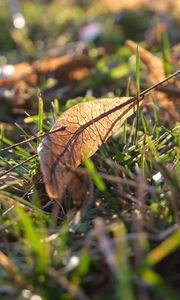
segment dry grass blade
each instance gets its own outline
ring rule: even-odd
[[[3,266],[3,267],[9,275],[15,282],[19,284],[23,281],[20,275],[16,266],[9,260],[8,256],[6,256],[1,250],[0,252],[0,265]]]
[[[27,206],[23,204],[8,196],[4,195],[0,193],[0,202],[2,202],[4,206],[10,206],[12,208],[16,206],[18,206],[22,207],[31,212],[33,212],[33,209],[32,208]]]

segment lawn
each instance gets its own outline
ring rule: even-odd
[[[128,1],[108,0],[91,1],[87,0],[41,0],[35,1],[0,1],[0,216],[0,300],[66,300],[70,299],[87,300],[175,300],[180,298],[180,159],[180,40],[179,1],[161,0],[157,1],[135,0]]]

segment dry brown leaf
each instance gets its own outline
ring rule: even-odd
[[[92,63],[86,54],[76,54],[74,55],[66,55],[64,56],[36,61],[31,65],[28,63],[24,62],[14,65],[6,65],[0,68],[3,74],[0,79],[0,105],[2,108],[0,111],[0,117],[4,121],[7,119],[6,112],[11,113],[14,115],[24,115],[24,109],[28,110],[32,115],[36,109],[37,111],[37,101],[34,100],[36,90],[30,87],[36,87],[42,80],[50,78],[56,79],[52,81],[54,85],[48,93],[49,98],[53,100],[55,98],[63,98],[67,90],[72,89],[76,87],[76,83],[88,77],[92,70]]]
[[[166,84],[166,88],[162,88],[163,92],[156,90],[154,94],[156,96],[153,98],[159,106],[160,106],[162,110],[160,110],[160,116],[167,119],[172,125],[177,121],[180,121],[180,104],[179,97],[180,96],[176,97],[174,92],[170,93],[167,91],[172,90],[170,91],[175,90],[177,93],[177,88],[179,91],[178,85],[178,81],[174,79],[173,85],[172,83],[170,83]],[[149,52],[142,47],[138,46],[139,54],[140,58],[145,65],[146,65],[148,72],[147,80],[149,84],[154,84],[162,80],[166,77],[162,60]],[[129,48],[136,54],[137,44],[132,41],[128,40],[126,43]],[[150,96],[151,101],[152,102],[152,96]],[[148,104],[147,100],[145,104]]]
[[[92,63],[86,55],[75,55],[73,56],[67,55],[61,57],[53,58],[45,59],[47,60],[36,61],[31,65],[25,62],[20,63],[14,66],[14,71],[11,76],[6,77],[6,76],[0,79],[0,87],[6,87],[4,86],[12,87],[21,81],[25,82],[31,86],[36,86],[40,80],[40,76],[49,76],[49,75],[54,77],[58,80],[69,80],[78,81],[83,79],[88,76],[92,67]]]
[[[6,75],[1,78],[0,81],[0,87],[6,87],[4,86],[12,87],[14,86],[21,81],[27,82],[29,84],[33,86],[37,83],[37,75],[34,71],[32,66],[29,63],[23,62],[20,63],[10,67],[12,67],[12,74],[7,76]],[[14,71],[13,69],[14,67]]]
[[[71,56],[67,55],[60,57],[47,59],[47,60],[38,61],[33,64],[34,69],[40,74],[44,75],[53,72],[56,79],[65,79],[80,80],[89,75],[89,70],[91,69],[92,65],[92,64],[89,59],[86,55],[81,55]],[[77,72],[81,72],[83,73],[81,77],[77,76],[76,75]]]
[[[59,128],[61,128],[60,131],[52,133],[44,138],[39,149],[39,153],[41,169],[43,174],[47,192],[50,197],[58,199],[62,199],[65,190],[75,177],[74,171],[86,157],[92,156],[98,149],[100,145],[108,139],[123,123],[127,118],[135,112],[136,108],[136,101],[125,97],[121,98],[107,99],[101,99],[79,104],[76,105],[62,114],[53,127],[52,130]]]

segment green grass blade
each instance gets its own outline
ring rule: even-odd
[[[41,131],[43,128],[43,120],[44,116],[43,111],[43,100],[41,96],[38,98],[38,131]]]
[[[49,262],[49,257],[50,251],[49,246],[47,242],[45,242],[45,234],[39,233],[32,220],[23,208],[17,206],[15,209],[20,221],[23,226],[23,227],[25,238],[28,243],[28,247],[30,251],[32,256],[33,256],[34,253],[37,257],[36,263],[36,267],[38,272],[43,272],[48,268]]]
[[[53,108],[54,112],[55,119],[57,119],[59,117],[60,113],[60,107],[58,99],[54,99],[54,101],[52,103]]]
[[[144,282],[156,290],[157,294],[157,296],[165,296],[165,298],[173,300],[178,300],[179,298],[179,297],[173,289],[165,282],[161,276],[152,270],[146,268],[141,271],[141,276]]]
[[[112,231],[114,235],[116,243],[116,252],[115,254],[119,272],[118,277],[118,281],[117,288],[116,286],[118,296],[123,300],[134,300],[134,295],[132,285],[132,273],[129,265],[128,256],[128,245],[126,239],[126,230],[124,224],[121,222],[114,224],[112,227]]]
[[[170,45],[169,38],[166,32],[163,32],[162,35],[161,39],[161,43],[163,59],[164,69],[166,74],[169,75],[173,72],[170,62]]]
[[[136,53],[136,82],[137,98],[137,104],[136,119],[136,124],[135,137],[134,141],[136,142],[137,141],[137,137],[139,122],[139,105],[140,89],[140,73],[139,58],[139,51],[137,46]]]
[[[100,191],[104,191],[106,190],[106,186],[104,182],[100,176],[99,175],[95,167],[95,166],[90,158],[86,158],[83,164],[84,164],[85,167],[90,175],[91,175],[92,179],[96,185],[97,187]]]

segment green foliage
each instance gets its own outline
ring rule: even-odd
[[[135,142],[137,138],[137,134],[139,122],[139,102],[140,98],[139,100],[140,94],[140,72],[139,57],[139,53],[138,48],[137,46],[136,53],[136,82],[137,98],[137,104],[136,119],[136,125],[135,140]]]
[[[162,277],[152,269],[152,265],[156,266],[159,262],[170,255],[179,245],[179,229],[155,247],[145,245],[141,237],[141,232],[136,232],[139,242],[139,250],[142,254],[142,260],[135,269],[129,260],[129,250],[133,251],[133,240],[131,240],[131,226],[135,226],[126,206],[123,201],[118,204],[118,185],[122,194],[136,196],[139,188],[136,170],[141,170],[148,192],[143,200],[147,207],[144,222],[144,227],[149,228],[147,233],[143,232],[145,240],[149,239],[146,234],[153,234],[158,227],[161,235],[170,226],[174,224],[176,215],[171,198],[176,201],[176,192],[179,193],[177,178],[170,175],[167,170],[166,164],[177,159],[179,154],[177,150],[179,133],[179,127],[169,130],[157,123],[154,131],[154,125],[149,123],[146,115],[140,114],[137,141],[136,145],[123,146],[125,141],[130,138],[132,128],[128,121],[123,132],[126,131],[126,139],[120,134],[111,139],[108,143],[104,153],[99,152],[100,160],[96,157],[94,162],[88,158],[84,164],[92,179],[97,187],[96,194],[98,200],[97,205],[90,206],[86,214],[74,232],[72,221],[72,215],[67,216],[66,224],[61,223],[60,227],[52,225],[54,216],[45,212],[32,203],[35,192],[32,188],[30,202],[19,196],[15,196],[14,190],[0,191],[0,197],[4,196],[14,199],[16,204],[24,204],[24,209],[17,205],[9,211],[3,203],[3,212],[0,226],[7,226],[8,230],[2,236],[13,235],[23,259],[23,264],[18,260],[17,251],[10,252],[14,257],[14,262],[17,263],[19,272],[24,275],[25,283],[30,277],[33,288],[29,291],[33,294],[37,293],[44,299],[51,299],[50,292],[52,287],[57,288],[57,297],[79,297],[79,292],[86,293],[87,286],[85,282],[89,275],[94,276],[93,265],[99,264],[100,269],[101,264],[95,254],[99,252],[98,248],[93,249],[89,248],[94,235],[89,229],[89,224],[102,213],[108,213],[108,220],[113,213],[117,217],[110,226],[104,227],[105,232],[111,232],[115,245],[114,249],[107,245],[107,250],[116,262],[115,281],[111,288],[118,299],[121,294],[121,299],[136,299],[136,294],[134,288],[134,277],[137,277],[148,285],[156,297],[163,299],[164,292],[173,300],[178,298],[175,291],[165,283]],[[53,272],[64,267],[63,275],[66,279],[71,290],[64,293],[62,288],[53,276]],[[115,183],[105,176],[103,180],[98,174],[99,164],[102,168],[102,161],[109,174],[115,175]],[[17,146],[13,151],[16,157],[26,158],[26,149]],[[16,168],[17,176],[27,177],[29,171],[25,168]],[[113,168],[114,163],[106,160],[106,150],[108,159],[116,154],[116,169]],[[163,187],[166,181],[172,191],[171,196]],[[0,279],[1,283],[4,288],[7,278],[3,275]],[[102,289],[99,298],[109,299],[108,292],[106,297]],[[119,186],[118,180],[119,176],[126,181]],[[139,215],[143,214],[138,206],[135,209]],[[12,144],[8,140],[3,137],[3,143]],[[81,238],[74,242],[79,235],[86,238]],[[134,251],[134,259],[139,254]],[[22,271],[26,265],[26,272]],[[27,289],[26,285],[24,282],[24,289]],[[22,190],[22,185],[17,185]],[[115,191],[112,195],[111,189]],[[157,136],[157,129],[160,134]],[[140,222],[137,218],[135,222]],[[110,263],[109,267],[114,266]],[[168,145],[168,153],[166,151]],[[12,217],[15,213],[16,217]]]

